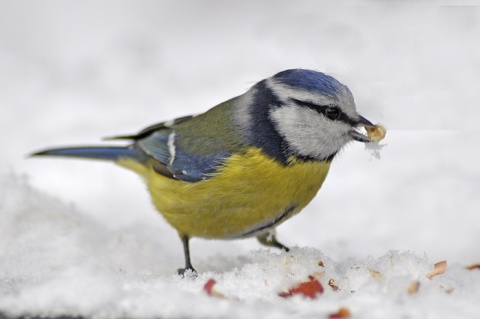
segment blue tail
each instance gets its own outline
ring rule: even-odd
[[[82,158],[102,160],[112,161],[116,161],[121,158],[128,158],[133,159],[137,161],[142,162],[146,159],[146,155],[142,151],[128,147],[69,147],[65,148],[61,148],[49,149],[31,154],[31,156],[52,156],[67,157]]]

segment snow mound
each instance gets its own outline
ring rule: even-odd
[[[0,235],[0,314],[13,317],[26,315],[46,317],[72,316],[106,318],[122,317],[137,318],[181,317],[196,318],[256,318],[327,317],[343,307],[348,309],[354,318],[403,318],[407,317],[462,318],[478,318],[480,311],[478,304],[480,285],[480,271],[467,269],[462,265],[450,265],[445,273],[428,280],[427,275],[432,272],[434,263],[425,256],[419,256],[409,252],[390,251],[378,258],[333,260],[316,248],[294,247],[289,253],[266,250],[256,250],[247,255],[231,257],[221,255],[202,261],[207,269],[225,269],[182,278],[175,274],[175,265],[168,253],[162,254],[161,248],[142,228],[114,229],[98,224],[75,209],[32,188],[25,177],[9,173],[0,177]],[[278,295],[307,280],[311,276],[315,277],[325,289],[313,299],[295,295],[290,298],[283,298]],[[210,296],[202,289],[210,278],[216,281],[215,290],[221,293],[225,298]]]

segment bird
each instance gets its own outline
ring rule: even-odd
[[[155,207],[169,224],[177,231],[182,243],[186,267],[178,269],[178,274],[183,276],[188,272],[197,273],[191,262],[189,243],[191,238],[220,239],[236,239],[256,237],[260,244],[289,251],[288,247],[277,239],[275,228],[299,212],[316,196],[328,173],[332,161],[342,148],[352,141],[366,143],[371,142],[368,136],[361,132],[362,128],[373,128],[373,124],[357,112],[353,96],[348,87],[329,75],[318,71],[306,69],[287,69],[256,83],[244,93],[217,105],[198,115],[186,116],[152,125],[134,134],[116,136],[107,140],[129,140],[129,145],[81,146],[49,148],[30,154],[34,156],[54,156],[103,160],[113,162],[140,175],[146,183]]]

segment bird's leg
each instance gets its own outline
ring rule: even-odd
[[[178,269],[178,274],[183,277],[184,277],[185,272],[189,270],[195,275],[197,274],[196,270],[193,267],[190,260],[189,241],[189,237],[185,235],[182,235],[181,238],[183,246],[185,258],[185,268]]]
[[[257,240],[263,245],[270,247],[275,247],[286,251],[287,253],[290,249],[278,241],[275,234],[271,232],[266,232],[262,234],[257,236]]]

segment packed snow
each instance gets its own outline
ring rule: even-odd
[[[480,72],[480,9],[468,2],[390,3],[360,1],[333,6],[323,1],[208,2],[72,1],[3,1],[0,5],[0,133],[3,147],[0,172],[0,318],[25,316],[52,317],[147,318],[328,318],[344,307],[353,318],[480,318],[480,268],[466,269],[480,262],[480,181],[478,111]],[[28,157],[29,153],[51,145],[99,144],[102,137],[135,132],[151,123],[202,112],[216,104],[241,93],[257,81],[284,69],[298,67],[316,69],[333,75],[352,89],[359,112],[371,121],[385,125],[388,135],[373,151],[358,143],[349,144],[334,162],[325,183],[316,198],[302,213],[278,227],[278,238],[293,249],[288,253],[262,247],[253,239],[230,241],[191,240],[192,260],[199,276],[178,277],[175,270],[183,265],[183,252],[177,234],[154,209],[140,177],[109,163]],[[280,296],[313,279],[324,288],[314,299],[296,293],[287,298]],[[447,261],[446,272],[427,278],[440,261]],[[215,279],[213,296],[204,289],[207,281]]]

